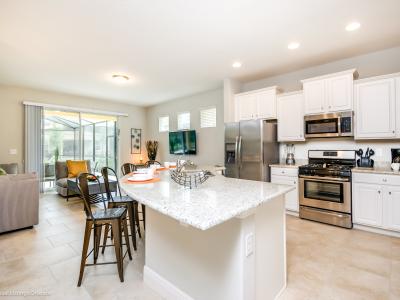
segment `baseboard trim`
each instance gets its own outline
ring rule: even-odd
[[[375,233],[389,236],[396,237],[400,238],[400,232],[393,231],[379,228],[376,228],[364,225],[357,224],[353,224],[353,228],[355,229],[362,230]]]
[[[299,212],[288,210],[286,210],[286,214],[291,215],[297,217],[299,217]]]
[[[168,300],[195,300],[189,296],[163,277],[156,272],[150,268],[144,265],[144,270],[143,275],[145,284],[147,285],[158,293],[164,298]]]
[[[287,286],[287,285],[286,281],[284,285],[282,288],[275,297],[274,299],[276,300],[279,299],[285,290]]]

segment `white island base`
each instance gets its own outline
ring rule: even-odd
[[[146,237],[144,279],[145,283],[167,299],[189,299],[226,300],[243,299],[249,300],[259,299],[265,300],[277,298],[286,286],[286,249],[284,196],[280,195],[262,204],[240,216],[206,230],[202,230],[186,225],[182,225],[177,221],[150,208],[146,209]]]

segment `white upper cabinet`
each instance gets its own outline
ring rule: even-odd
[[[239,94],[235,96],[237,111],[237,115],[239,120],[248,120],[256,118],[257,104],[257,98],[255,95],[251,94]]]
[[[282,94],[277,97],[277,108],[278,130],[278,141],[282,142],[289,141],[304,141],[304,101],[303,94],[301,91],[292,93]]]
[[[396,137],[396,110],[395,87],[395,78],[386,78],[384,79],[361,81],[355,84],[355,117],[356,121],[355,136],[356,139],[371,139],[394,138]]]
[[[244,93],[237,94],[235,95],[236,109],[236,121],[255,119],[276,119],[276,96],[278,91],[277,87],[273,87],[267,88]]]
[[[351,69],[343,72],[325,75],[319,77],[302,80],[304,93],[305,108],[304,111],[306,115],[315,114],[353,110],[353,77],[357,74],[355,69]]]
[[[305,103],[305,114],[315,114],[324,113],[326,105],[325,92],[325,80],[314,81],[308,82],[303,84]]]

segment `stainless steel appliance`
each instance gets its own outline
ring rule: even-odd
[[[392,163],[400,163],[400,148],[392,148],[391,151]]]
[[[332,151],[320,150],[308,150],[309,164],[299,167],[299,193],[300,211],[299,213],[301,218],[330,224],[347,228],[352,228],[351,179],[351,169],[355,167],[356,161],[355,151],[349,150]]]
[[[276,121],[257,120],[252,120],[248,121],[243,121],[235,123],[229,123],[225,124],[225,176],[229,177],[262,181],[270,181],[270,175],[269,164],[275,163],[279,162],[279,145],[277,141],[277,125]]]
[[[352,110],[347,112],[332,113],[326,114],[304,116],[305,124],[305,137],[308,138],[335,137],[345,137],[354,135],[353,130],[353,114]]]
[[[295,147],[294,144],[286,144],[286,150],[285,148],[286,154],[286,164],[289,165],[295,165],[295,161],[294,152]]]

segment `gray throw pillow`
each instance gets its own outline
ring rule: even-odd
[[[7,175],[6,171],[4,169],[0,168],[0,176],[3,175]]]

